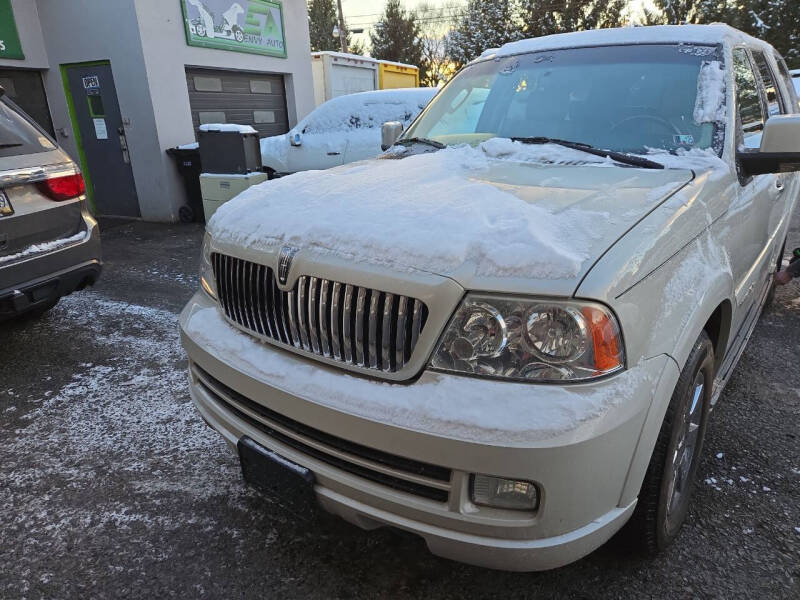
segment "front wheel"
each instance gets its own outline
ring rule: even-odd
[[[714,373],[714,356],[713,345],[704,331],[697,340],[681,373],[665,415],[645,477],[634,514],[626,527],[629,540],[651,555],[661,551],[675,539],[686,517],[702,449],[711,402]]]

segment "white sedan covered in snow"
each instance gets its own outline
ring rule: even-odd
[[[389,150],[376,159],[263,183],[221,207],[207,226],[200,290],[181,314],[182,340],[190,360],[192,398],[205,420],[237,448],[247,480],[282,487],[290,476],[325,508],[366,529],[390,525],[419,534],[435,554],[493,568],[523,570],[553,568],[581,558],[626,525],[634,546],[653,554],[676,538],[687,513],[710,415],[767,301],[800,188],[800,115],[790,73],[774,47],[723,25],[597,30],[514,42],[471,63],[452,79]]]
[[[363,92],[333,98],[315,109],[286,134],[261,139],[262,165],[277,176],[307,170],[324,169],[377,156],[381,151],[381,126],[387,121],[398,121],[408,126],[438,91],[434,88],[409,88]]]

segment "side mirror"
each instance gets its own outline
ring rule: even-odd
[[[300,132],[292,132],[289,134],[290,138],[290,144],[293,146],[298,147],[302,145],[302,136]]]
[[[743,173],[747,176],[775,173],[780,173],[800,171],[800,115],[778,115],[768,118],[763,131],[759,151],[753,151],[741,150],[737,151],[737,160]]]
[[[381,148],[384,152],[394,144],[403,132],[403,126],[402,122],[397,121],[383,122],[381,133]]]

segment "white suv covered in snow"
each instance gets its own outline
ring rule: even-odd
[[[410,88],[362,92],[333,98],[315,109],[286,134],[261,139],[262,164],[273,174],[279,176],[291,173],[315,169],[323,169],[375,157],[381,152],[381,126],[388,121],[399,121],[405,126],[409,125],[438,91],[434,88]]]
[[[494,568],[524,570],[555,568],[591,552],[624,526],[645,551],[656,552],[676,537],[686,513],[709,417],[766,302],[800,187],[800,117],[790,75],[776,50],[724,25],[590,31],[515,42],[466,66],[381,158],[323,172],[309,172],[261,184],[222,207],[210,222],[203,252],[202,288],[181,313],[182,338],[190,360],[192,397],[204,419],[238,449],[246,479],[283,487],[286,474],[313,493],[323,507],[366,529],[388,525],[417,533],[435,554]]]

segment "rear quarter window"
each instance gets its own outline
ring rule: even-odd
[[[23,115],[16,106],[6,99],[0,99],[0,158],[49,151],[56,148],[55,144]]]

